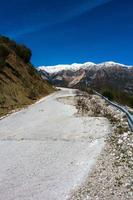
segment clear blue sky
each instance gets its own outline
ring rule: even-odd
[[[49,65],[91,61],[96,63],[110,60],[126,64],[133,64],[133,0],[9,0],[1,1],[0,10],[0,34],[9,36],[19,42],[25,44],[32,49],[33,56],[32,57],[32,63],[37,66],[42,65]]]

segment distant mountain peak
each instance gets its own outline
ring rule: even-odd
[[[87,62],[82,64],[80,63],[66,64],[61,64],[53,66],[43,66],[37,67],[41,70],[44,70],[49,73],[56,73],[60,71],[67,70],[77,71],[78,70],[82,68],[86,68],[87,67],[96,65],[95,63],[91,62]]]
[[[49,73],[57,73],[61,71],[65,71],[63,70],[67,71],[69,70],[73,71],[77,71],[81,69],[85,69],[95,67],[96,70],[96,68],[99,69],[101,67],[111,67],[116,66],[127,67],[131,67],[120,63],[119,63],[111,61],[107,61],[107,62],[100,63],[98,64],[91,62],[80,63],[66,64],[61,64],[53,66],[42,66],[38,67],[38,69],[43,71],[43,70]]]
[[[126,65],[112,61],[106,61],[108,62],[103,62],[98,64],[98,66],[102,65],[103,66],[107,66],[111,67],[112,66],[117,66],[115,65],[119,66],[123,66],[122,67],[126,66]]]

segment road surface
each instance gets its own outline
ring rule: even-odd
[[[0,120],[0,200],[63,200],[67,199],[73,190],[84,182],[102,149],[104,145],[104,138],[110,131],[110,125],[107,119],[103,118],[81,117],[76,117],[76,108],[71,105],[67,105],[57,100],[61,97],[74,96],[75,94],[75,90],[69,89],[62,89],[43,99],[39,102],[29,107]]]

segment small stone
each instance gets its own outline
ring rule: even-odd
[[[127,138],[128,134],[128,132],[125,132],[123,135],[124,138]]]
[[[123,142],[120,138],[118,141],[118,144],[121,144]]]

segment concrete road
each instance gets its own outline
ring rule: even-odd
[[[0,120],[0,200],[63,200],[67,199],[73,190],[84,182],[94,164],[104,145],[104,138],[110,131],[110,124],[105,118],[75,117],[76,109],[74,106],[65,104],[57,100],[61,97],[74,96],[75,94],[75,90],[67,89],[61,89],[61,90],[43,99],[39,102],[29,107]]]

